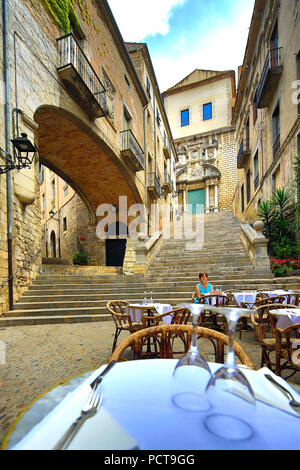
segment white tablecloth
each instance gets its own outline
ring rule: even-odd
[[[234,292],[233,294],[238,305],[241,306],[242,301],[243,302],[254,303],[256,300],[257,293],[256,291],[254,292]]]
[[[262,292],[266,294],[270,297],[276,297],[282,295],[293,294],[293,291],[289,291],[278,289],[280,290],[268,291],[264,291]],[[282,303],[287,303],[287,299],[284,299],[286,300]],[[292,303],[293,301],[293,297],[291,301]]]
[[[188,411],[175,406],[171,400],[172,375],[177,359],[150,359],[117,363],[113,369],[106,375],[103,381],[104,398],[102,406],[106,413],[103,418],[100,411],[96,416],[85,423],[75,438],[70,449],[122,449],[125,442],[131,448],[137,443],[139,449],[149,450],[244,449],[255,449],[288,450],[300,448],[300,418],[288,405],[289,400],[263,376],[266,371],[289,389],[289,385],[266,368],[256,371],[243,369],[255,392],[257,399],[253,419],[254,434],[250,439],[243,441],[233,441],[217,437],[207,430],[204,423],[205,417],[212,412]],[[75,391],[66,396],[64,400],[11,449],[17,450],[34,449],[51,449],[62,434],[77,416],[86,399],[90,383],[99,373],[99,369],[91,374]],[[124,431],[124,437],[119,431],[120,439],[114,435],[115,426],[116,422]],[[210,363],[211,371],[218,369],[220,364]],[[271,403],[275,403],[277,407],[282,407],[286,412],[272,406]],[[106,417],[110,417],[112,421],[111,426]],[[295,398],[297,393],[293,391]],[[259,400],[265,400],[268,404]]]
[[[127,310],[127,314],[129,314],[132,321],[135,322],[141,322],[144,312],[142,309],[138,308],[134,308],[135,305],[141,307],[145,309],[154,307],[158,315],[160,315],[166,313],[172,310],[172,306],[170,304],[166,304],[154,303],[153,304],[149,303],[150,304],[131,304],[131,306],[126,308]],[[170,324],[172,319],[172,315],[169,315],[165,317],[164,316],[163,320],[165,324]]]
[[[279,315],[276,326],[277,328],[284,329],[291,325],[300,323],[300,308],[291,308],[284,310],[284,314],[282,309],[275,309],[270,311],[270,313],[275,313]]]

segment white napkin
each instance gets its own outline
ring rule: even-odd
[[[90,384],[99,374],[99,369],[74,391],[66,395],[60,404],[56,407],[21,440],[15,446],[10,449],[14,450],[51,450],[57,443],[61,437],[68,428],[78,417],[91,391]],[[67,450],[111,450],[115,449],[124,450],[138,449],[138,442],[123,428],[119,425],[105,409],[105,402],[95,416],[86,420],[77,433]]]
[[[267,367],[264,367],[256,371],[248,369],[247,368],[246,375],[253,389],[256,399],[262,402],[284,411],[295,416],[300,418],[300,414],[297,413],[289,404],[289,399],[274,385],[266,378],[265,379],[264,374],[268,374],[272,376],[278,383],[282,385],[288,390],[292,393],[293,397],[298,401],[300,401],[300,396],[285,380],[280,377],[276,375]]]

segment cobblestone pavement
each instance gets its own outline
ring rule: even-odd
[[[0,445],[18,415],[38,396],[60,382],[71,377],[97,368],[109,360],[115,327],[112,321],[100,322],[9,327],[0,329]],[[256,368],[260,368],[260,346],[255,342],[253,330],[243,332],[242,337],[239,341],[254,362]],[[300,385],[300,372],[292,380]],[[128,333],[122,332],[120,339]]]

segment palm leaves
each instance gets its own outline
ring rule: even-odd
[[[280,258],[294,256],[296,249],[295,240],[296,242],[296,208],[294,196],[291,192],[283,188],[280,188],[273,192],[271,199],[268,201],[264,201],[259,204],[257,214],[260,219],[265,223],[264,233],[269,240],[269,247],[272,254]]]

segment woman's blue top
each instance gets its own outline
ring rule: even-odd
[[[209,294],[211,291],[212,287],[210,283],[208,283],[206,288],[205,290],[201,284],[200,282],[198,285],[199,291],[200,289],[201,296],[206,295],[204,294]],[[194,302],[195,303],[199,303],[199,300],[197,296]],[[205,303],[208,303],[207,300],[208,299],[205,299]]]

